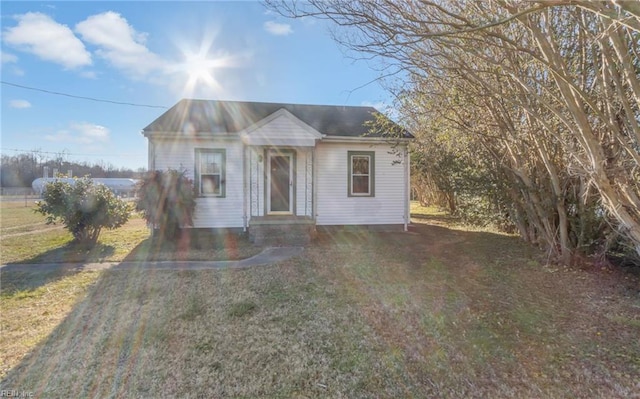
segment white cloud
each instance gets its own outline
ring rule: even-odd
[[[67,68],[75,68],[91,64],[91,56],[82,43],[66,25],[59,24],[46,14],[30,12],[13,17],[18,21],[18,25],[7,29],[2,33],[4,42],[19,49],[33,54],[45,60],[59,64]]]
[[[0,51],[0,59],[2,64],[9,63],[16,63],[18,59],[15,55],[8,53],[2,51],[1,53]]]
[[[20,99],[15,99],[17,100],[10,100],[9,104],[11,108],[21,109],[31,108],[31,104],[29,101]]]
[[[70,142],[74,141],[69,131],[65,130],[60,130],[54,134],[45,135],[45,140],[55,142]]]
[[[97,77],[97,73],[94,71],[82,71],[80,74],[82,77],[90,79],[96,79]]]
[[[24,71],[19,68],[15,65],[19,59],[16,55],[0,51],[0,66],[0,70],[4,71],[8,68],[14,75],[19,76],[24,76]]]
[[[83,141],[89,142],[93,142],[97,141],[101,142],[105,142],[109,141],[110,130],[104,126],[93,124],[86,122],[81,122],[79,123],[72,123],[71,128],[79,134]]]
[[[96,54],[107,60],[114,66],[136,77],[142,77],[162,66],[162,60],[145,46],[146,34],[137,32],[120,14],[109,11],[99,14],[93,15],[76,25],[75,29],[81,36],[83,40],[99,47]]]
[[[274,21],[268,21],[263,24],[264,28],[268,33],[279,36],[285,36],[294,32],[289,24],[278,23]]]
[[[60,130],[54,134],[44,136],[45,140],[56,142],[70,142],[88,145],[99,143],[104,143],[109,141],[110,134],[110,130],[103,126],[86,122],[75,122],[70,124],[70,129]]]

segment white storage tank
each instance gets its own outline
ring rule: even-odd
[[[135,191],[138,181],[137,179],[123,178],[90,178],[95,184],[103,184],[116,194],[119,195],[130,195]],[[72,178],[59,177],[57,178],[38,178],[32,182],[32,187],[35,192],[41,195],[45,188],[46,184],[56,181],[62,181],[74,185],[76,180]]]

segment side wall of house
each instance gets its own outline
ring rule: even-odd
[[[242,228],[244,224],[243,197],[243,143],[239,140],[205,140],[201,139],[197,141],[190,139],[153,139],[153,157],[150,161],[150,166],[157,170],[165,170],[169,168],[179,170],[186,170],[188,178],[194,179],[195,161],[195,149],[224,149],[226,153],[225,178],[225,197],[221,198],[215,197],[200,197],[196,199],[197,204],[194,219],[194,228]]]
[[[317,179],[317,198],[316,217],[317,225],[403,225],[406,221],[406,170],[405,165],[408,159],[402,155],[404,147],[398,147],[394,153],[392,146],[388,144],[334,143],[320,142],[317,147],[316,169],[318,174]],[[375,181],[373,197],[356,197],[348,195],[348,151],[375,151],[374,174]]]

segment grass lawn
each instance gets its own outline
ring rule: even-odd
[[[135,213],[128,223],[119,229],[102,231],[97,245],[90,249],[80,248],[72,242],[72,235],[65,230],[61,224],[53,225],[46,225],[44,216],[34,212],[35,206],[32,200],[26,208],[23,202],[16,202],[2,201],[0,205],[0,219],[1,223],[0,238],[0,263],[42,263],[119,261],[124,260],[127,255],[150,236],[144,221]]]
[[[160,246],[158,242],[149,237],[149,231],[142,219],[135,213],[126,225],[116,230],[105,230],[101,233],[98,244],[88,249],[73,244],[71,234],[61,227],[46,226],[44,216],[33,212],[34,206],[31,200],[26,208],[24,202],[2,201],[0,205],[0,263],[72,263],[165,260],[217,260],[238,259],[252,256],[261,250],[236,235],[215,236],[204,233],[194,240],[187,236],[173,245],[167,244]],[[77,302],[85,297],[88,288],[97,281],[101,272],[77,272],[64,267],[54,271],[15,270],[2,271],[0,275],[0,354],[0,377],[14,366],[39,342],[46,338],[69,313]]]
[[[68,287],[63,277],[38,283],[35,289],[28,287],[29,277],[6,297],[3,289],[2,314],[5,319],[5,304],[29,295],[44,295],[48,291],[81,291],[71,311],[49,333],[39,336],[33,324],[35,347],[5,374],[0,388],[32,391],[38,397],[380,397],[632,397],[640,392],[640,288],[637,278],[608,270],[572,269],[542,264],[535,253],[511,236],[446,227],[452,220],[416,207],[412,233],[382,233],[354,232],[323,235],[298,258],[272,266],[238,270],[174,271],[135,270],[83,273],[91,282]],[[3,328],[12,323],[32,324],[18,312],[2,322]],[[14,350],[1,340],[0,353]]]
[[[161,244],[150,237],[150,232],[142,218],[135,212],[125,226],[114,230],[103,230],[100,235],[98,244],[90,249],[79,247],[72,242],[73,236],[59,225],[46,225],[44,216],[33,212],[34,206],[32,201],[29,207],[25,207],[23,202],[0,202],[0,218],[1,222],[0,241],[0,263],[72,263],[162,260],[229,260],[246,258],[257,254],[261,249],[250,244],[245,238],[233,234],[217,235],[200,232],[197,238],[188,235],[174,244]]]
[[[45,219],[43,215],[33,212],[35,205],[35,200],[29,200],[25,205],[25,201],[4,201],[0,202],[0,231],[3,234],[12,234],[17,232],[30,230],[26,227],[37,226],[45,226]]]

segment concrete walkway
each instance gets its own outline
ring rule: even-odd
[[[78,263],[9,264],[0,266],[0,271],[4,272],[13,271],[49,271],[62,270],[77,271],[114,270],[148,269],[163,270],[201,270],[231,268],[243,268],[255,266],[269,265],[286,260],[301,254],[304,249],[303,247],[269,247],[253,257],[236,261],[172,261],[126,262]]]

